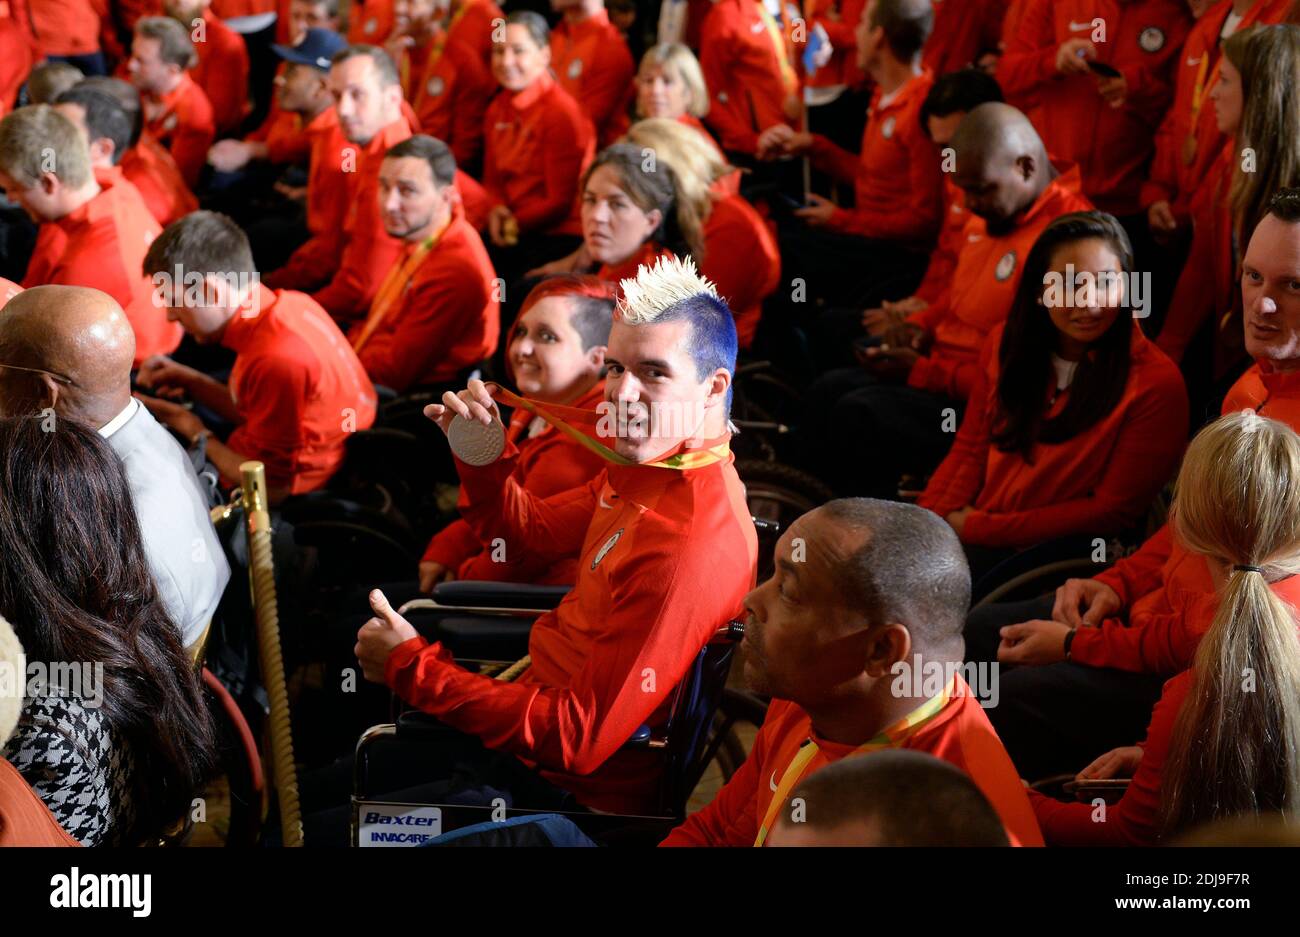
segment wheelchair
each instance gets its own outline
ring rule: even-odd
[[[700,651],[670,697],[667,720],[660,726],[642,725],[623,746],[623,750],[645,750],[658,753],[662,771],[652,815],[623,815],[569,811],[559,812],[587,835],[607,845],[654,845],[685,819],[688,797],[723,742],[709,731],[729,671],[735,643],[743,634],[743,624],[734,620],[723,625]],[[375,826],[375,819],[411,818],[419,828],[429,829],[429,837],[486,822],[557,813],[553,810],[534,810],[524,807],[454,804],[412,804],[388,801],[370,790],[369,777],[372,764],[389,745],[436,745],[440,734],[449,730],[431,717],[417,711],[401,712],[394,722],[375,726],[363,733],[356,746],[352,795],[351,841],[353,846],[387,845],[388,824]],[[492,666],[493,662],[461,661],[468,663]]]
[[[624,745],[624,750],[648,750],[660,753],[663,769],[654,815],[638,817],[575,813],[565,815],[593,839],[610,844],[656,843],[685,819],[688,799],[709,765],[716,760],[726,782],[745,758],[745,750],[733,730],[738,721],[762,722],[766,704],[746,692],[726,687],[735,644],[743,634],[743,624],[734,620],[723,625],[700,651],[671,695],[666,722],[660,726],[642,725]],[[464,664],[490,675],[526,654],[532,621],[557,606],[570,587],[463,581],[438,584],[430,599],[416,599],[398,609],[424,637],[446,643]],[[440,831],[449,831],[488,820],[555,811],[501,810],[453,804],[405,805],[377,800],[368,783],[370,764],[384,746],[398,744],[436,744],[437,733],[446,730],[432,718],[417,711],[400,711],[396,699],[393,720],[363,732],[355,750],[352,837],[354,845],[369,845],[362,840],[376,831],[364,829],[363,816],[384,811],[389,816],[413,816],[432,822],[436,817]],[[778,523],[754,517],[761,547],[769,554],[780,529]]]

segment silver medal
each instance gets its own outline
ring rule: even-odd
[[[448,428],[448,441],[455,456],[466,464],[477,467],[490,464],[500,457],[505,447],[505,428],[499,420],[495,420],[489,425],[457,415]]]

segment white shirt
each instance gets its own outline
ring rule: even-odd
[[[1052,353],[1051,360],[1056,373],[1056,384],[1058,391],[1068,388],[1071,384],[1078,365],[1078,361],[1068,361]]]
[[[141,405],[136,398],[130,397],[127,406],[119,414],[98,430],[102,438],[109,439],[124,425],[133,417],[137,409]]]
[[[1230,11],[1226,19],[1220,34],[1220,39],[1224,40],[1232,36],[1237,30],[1245,15],[1243,15]]]

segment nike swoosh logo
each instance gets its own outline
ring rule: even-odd
[[[751,32],[756,34],[761,33],[765,28],[765,24],[761,21],[751,24]]]
[[[599,504],[601,508],[609,509],[613,507],[613,505],[606,503],[602,493],[599,497]]]
[[[1084,31],[1092,29],[1092,23],[1082,23],[1082,24],[1071,21],[1068,28],[1072,31]]]
[[[772,792],[776,792],[778,788],[775,777],[775,770],[771,776],[769,781],[769,785]]]
[[[1194,67],[1198,66],[1201,62],[1203,57],[1199,57],[1194,59],[1189,57],[1186,61],[1187,67]]]

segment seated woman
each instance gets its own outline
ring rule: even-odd
[[[214,758],[216,737],[196,673],[180,642],[180,630],[167,616],[145,558],[130,489],[120,462],[96,432],[62,419],[54,432],[44,432],[40,419],[0,419],[0,614],[10,622],[26,651],[29,671],[34,663],[48,676],[36,694],[27,698],[16,730],[0,752],[35,790],[65,830],[84,845],[137,845],[155,840],[188,812]]]
[[[636,79],[637,88],[636,111],[639,119],[660,118],[678,122],[700,134],[702,139],[715,151],[719,159],[726,162],[722,150],[700,119],[708,112],[709,94],[700,65],[690,48],[680,43],[668,42],[652,46],[642,57]],[[739,194],[740,171],[726,174],[717,184],[728,194]]]
[[[1131,313],[1126,292],[1134,264],[1126,232],[1112,216],[1095,211],[1061,216],[1045,229],[1026,259],[1025,272],[1005,325],[992,331],[982,351],[980,376],[951,449],[917,501],[947,519],[966,547],[977,592],[979,576],[1021,549],[1076,534],[1102,538],[1125,530],[1137,522],[1177,465],[1188,426],[1188,399],[1178,368],[1145,337]]]
[[[492,204],[486,223],[497,272],[512,286],[520,272],[573,250],[580,228],[577,206],[578,181],[594,153],[594,129],[578,103],[558,84],[550,72],[549,28],[538,13],[520,10],[507,16],[501,40],[492,44],[492,69],[502,89],[490,103],[485,119],[483,182]]]
[[[0,848],[12,846],[77,846],[77,841],[68,835],[38,795],[8,760],[0,757]],[[26,662],[21,646],[9,623],[0,616],[0,676],[9,675],[8,679],[0,679],[0,747],[4,746],[17,726],[22,709],[26,678]]]
[[[529,272],[529,276],[563,273],[590,272],[616,289],[622,279],[635,277],[639,266],[651,264],[662,255],[689,256],[697,260],[702,250],[702,224],[694,206],[677,200],[677,181],[671,165],[660,162],[659,154],[649,157],[642,146],[619,142],[599,153],[583,177],[581,207],[583,244],[569,256]]]
[[[518,393],[536,401],[594,410],[604,397],[603,373],[604,357],[614,309],[613,293],[608,284],[591,277],[561,276],[542,281],[526,298],[508,344],[507,359]],[[433,537],[419,565],[419,591],[429,593],[438,582],[454,578],[570,585],[576,576],[575,557],[541,567],[527,557],[510,556],[505,545],[482,544],[466,522],[458,519]],[[519,485],[541,498],[586,484],[605,467],[604,459],[521,408],[513,413],[506,435],[521,450],[515,471]]]
[[[1078,779],[1133,778],[1119,803],[1106,808],[1105,822],[1098,822],[1092,802],[1063,803],[1034,793],[1030,797],[1047,843],[1056,845],[1153,844],[1164,842],[1214,820],[1275,814],[1295,821],[1300,780],[1300,640],[1295,609],[1300,605],[1300,490],[1294,482],[1300,471],[1300,437],[1285,424],[1242,410],[1211,423],[1190,444],[1179,476],[1172,516],[1173,532],[1189,550],[1204,557],[1217,583],[1217,610],[1197,649],[1194,666],[1165,683],[1142,745],[1112,750],[1084,769]]]
[[[762,302],[779,286],[781,267],[777,242],[766,222],[747,201],[720,183],[737,177],[739,173],[726,163],[717,149],[679,122],[657,118],[639,121],[629,130],[628,139],[640,150],[649,149],[674,172],[679,210],[702,219],[702,254],[698,258],[701,273],[714,283],[735,314],[739,345],[744,350],[752,346],[762,312]]]

